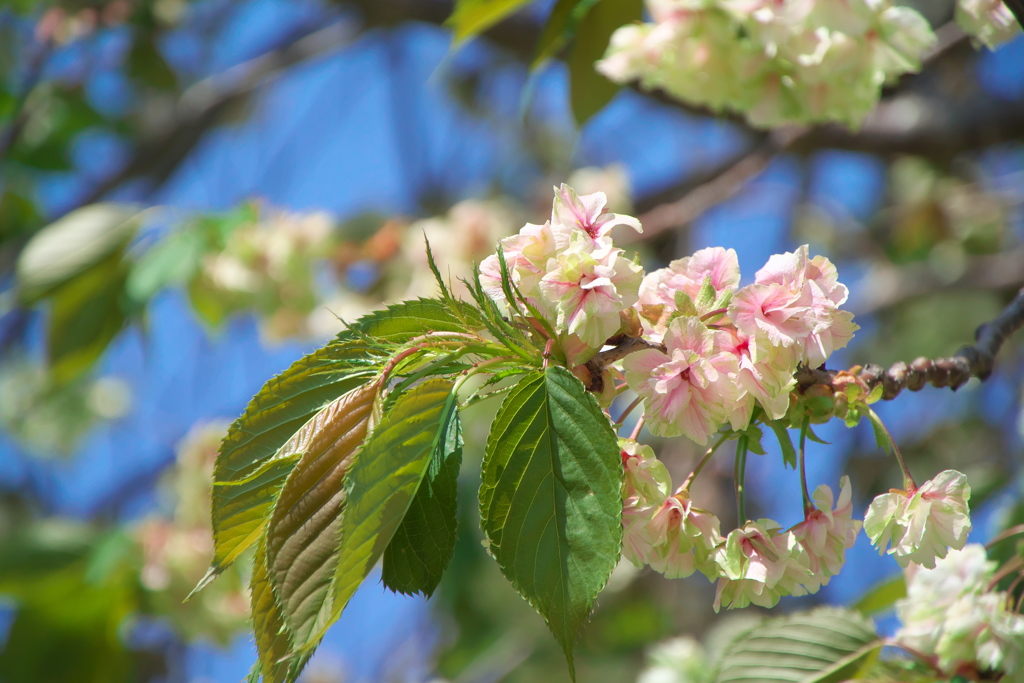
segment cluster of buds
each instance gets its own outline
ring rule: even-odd
[[[856,127],[878,102],[883,84],[895,77],[920,68],[922,56],[937,40],[927,21],[915,11],[886,0],[647,0],[646,5],[653,22],[622,27],[614,33],[606,56],[596,68],[617,83],[636,80],[646,89],[661,89],[685,101],[700,105],[743,112],[754,125],[771,126],[794,122],[837,121]]]
[[[724,537],[720,533],[720,520],[712,513],[695,507],[690,498],[688,481],[670,494],[672,483],[668,472],[649,447],[625,439],[620,443],[625,471],[623,495],[624,557],[638,566],[648,565],[668,578],[682,578],[697,572],[718,583],[714,607],[744,607],[750,604],[773,607],[783,595],[800,595],[816,592],[839,572],[845,560],[845,553],[853,544],[862,524],[852,518],[852,499],[848,477],[842,477],[838,502],[828,486],[820,485],[813,495],[814,504],[802,522],[787,530],[768,518],[747,522]]]
[[[967,674],[973,679],[980,672],[996,671],[1016,672],[1024,661],[1024,616],[1011,609],[1011,597],[1006,593],[991,590],[996,563],[988,560],[983,545],[971,544],[960,550],[955,550],[929,568],[911,565],[906,572],[907,596],[898,602],[896,607],[901,626],[894,635],[895,643],[932,659],[946,677]]]

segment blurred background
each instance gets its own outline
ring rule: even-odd
[[[599,111],[574,96],[564,50],[539,68],[530,67],[551,2],[536,3],[453,50],[448,0],[50,0],[8,0],[0,10],[0,680],[4,683],[240,681],[254,660],[244,566],[226,574],[192,601],[182,602],[210,562],[209,478],[220,437],[266,380],[380,303],[433,293],[422,242],[426,234],[443,271],[462,277],[506,235],[549,215],[552,184],[570,182],[580,193],[605,191],[613,210],[640,216],[647,232],[629,243],[652,269],[712,244],[737,250],[746,283],[770,255],[807,243],[836,262],[862,331],[829,367],[951,355],[1024,284],[1024,38],[990,52],[947,30],[944,49],[923,70],[892,85],[859,132],[831,125],[769,133],[653,95],[599,84],[613,99]],[[304,674],[309,683],[446,680],[460,683],[567,680],[561,653],[541,620],[505,581],[481,546],[475,500],[488,409],[468,415],[459,544],[451,567],[432,601],[392,595],[371,575]],[[971,478],[976,542],[1022,521],[1020,465],[1024,448],[1024,339],[1004,346],[994,377],[953,392],[929,388],[877,407],[921,479],[955,466]],[[576,651],[580,681],[636,681],[653,643],[683,634],[714,641],[758,612],[714,616],[712,587],[700,576],[677,582],[626,565],[615,572]],[[809,452],[810,486],[853,475],[856,511],[901,479],[866,431],[829,423]],[[852,602],[899,571],[893,560],[878,557],[862,535],[843,572],[816,596],[783,599],[780,610]],[[756,510],[788,526],[802,518],[798,477],[773,451],[751,461],[747,475]],[[697,501],[733,522],[729,456],[705,469]],[[695,454],[682,440],[653,444],[676,476],[689,472]],[[914,4],[936,28],[949,27],[953,2],[920,0]]]

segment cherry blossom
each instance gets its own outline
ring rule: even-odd
[[[852,496],[849,477],[844,475],[840,480],[840,495],[836,503],[831,489],[826,485],[819,486],[811,496],[815,506],[806,516],[805,520],[793,527],[791,531],[807,553],[808,567],[813,574],[824,579],[823,583],[827,584],[830,577],[837,575],[845,562],[845,551],[852,547],[862,526],[861,521],[852,519]]]
[[[910,562],[934,569],[936,558],[944,558],[950,548],[959,549],[964,547],[971,525],[969,510],[970,487],[964,474],[953,470],[945,470],[913,492],[894,490],[875,498],[865,516],[864,529],[881,553],[889,546],[888,552],[905,568]]]
[[[664,436],[686,435],[698,443],[705,444],[721,423],[728,418],[739,395],[739,390],[731,378],[738,372],[735,355],[716,347],[716,334],[695,317],[676,318],[668,327],[664,340],[667,354],[655,349],[646,349],[626,357],[623,363],[628,385],[644,399],[647,424],[653,433]]]

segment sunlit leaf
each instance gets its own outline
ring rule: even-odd
[[[216,554],[207,581],[226,567],[256,541],[262,520],[296,461],[282,456],[278,452],[294,434],[326,405],[365,382],[378,369],[374,362],[384,362],[358,335],[390,343],[401,343],[428,331],[461,331],[466,329],[463,318],[471,319],[476,313],[466,305],[461,308],[434,300],[421,299],[395,305],[363,317],[325,347],[308,355],[268,382],[250,402],[242,416],[232,424],[222,445],[215,467],[212,512]]]
[[[102,203],[87,206],[72,212],[39,231],[20,253],[16,269],[19,296],[24,303],[32,304],[52,291],[124,247],[134,235],[139,225],[139,211],[137,207],[111,203]]]
[[[593,64],[603,57],[613,32],[618,28],[641,18],[642,14],[642,0],[601,0],[586,15],[579,24],[568,59],[570,75],[570,97],[575,120],[580,127],[608,103],[621,88],[596,71]]]
[[[857,612],[829,607],[767,620],[736,638],[723,652],[714,683],[762,683],[766,681],[790,681],[794,683],[837,683],[855,678],[877,657],[881,642],[870,621]]]
[[[264,542],[257,545],[250,584],[251,611],[258,657],[250,678],[255,683],[262,679],[267,683],[280,683],[296,676],[305,659],[296,660],[288,658],[293,648],[291,635],[284,624],[280,609],[275,599],[269,579]]]
[[[313,621],[325,599],[334,573],[342,522],[341,512],[345,503],[345,477],[366,437],[377,392],[375,384],[368,384],[337,400],[308,423],[288,442],[296,444],[290,450],[303,453],[302,458],[290,473],[277,499],[267,528],[266,553],[268,570],[285,623],[298,642],[305,642],[314,627]]]
[[[593,396],[586,392],[581,382],[561,367],[552,367],[524,377],[504,401],[491,428],[482,469],[480,497],[481,525],[489,541],[489,550],[510,582],[545,619],[562,648],[574,677],[572,650],[575,637],[618,561],[621,549],[621,498],[622,468],[616,436]]]
[[[236,443],[246,434],[244,426],[227,433],[214,472],[213,507],[213,526],[215,549],[212,572],[220,572],[258,540],[267,524],[271,508],[288,480],[300,486],[306,479],[294,482],[290,474],[349,456],[364,439],[377,388],[366,375],[354,375],[349,371],[343,378],[337,378],[325,388],[334,391],[341,387],[349,387],[348,391],[316,413],[297,430],[285,427],[294,432],[277,452],[251,462],[249,467],[238,469],[231,466],[249,461],[245,457],[260,453],[259,446],[251,441],[240,444],[237,450],[227,451],[229,445]],[[272,410],[265,415],[256,414],[248,423],[250,428],[267,427],[266,434],[274,435],[276,428]],[[282,402],[275,406],[287,417],[298,409],[296,403]],[[297,373],[281,382],[283,391],[288,391],[296,382]],[[315,368],[315,362],[327,354],[317,351],[322,357],[306,356],[309,371]],[[283,512],[296,503],[290,496]],[[268,554],[272,560],[275,549],[270,545]]]
[[[315,627],[304,641],[296,645],[305,652],[314,647],[328,626],[337,619],[356,590],[381,557],[402,521],[431,463],[431,457],[447,434],[453,382],[443,379],[431,379],[404,393],[376,427],[357,457],[345,480],[345,506],[342,516],[342,531],[336,571],[332,589],[312,621]],[[300,618],[308,622],[313,606],[304,606]],[[290,617],[285,610],[286,623]]]
[[[456,539],[457,481],[462,455],[462,437],[455,393],[449,396],[441,427],[443,438],[438,440],[432,453],[428,471],[413,500],[405,517],[385,551],[383,559],[382,578],[385,585],[395,591],[408,594],[419,593],[429,597],[437,586],[453,554]]]
[[[797,465],[797,456],[796,451],[784,422],[781,419],[765,422],[773,431],[779,443],[783,459],[784,465],[791,469],[795,469]]]
[[[446,24],[453,29],[455,42],[458,43],[481,33],[522,7],[528,4],[532,0],[458,0],[454,9]]]

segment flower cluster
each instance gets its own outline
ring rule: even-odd
[[[883,84],[901,74],[919,70],[923,54],[937,41],[927,21],[915,11],[886,0],[647,0],[646,6],[653,22],[622,27],[614,33],[606,56],[596,68],[616,82],[639,80],[643,88],[664,90],[685,101],[719,110],[727,109],[743,112],[753,124],[761,126],[831,120],[857,126],[877,103]]]
[[[600,192],[580,197],[564,183],[557,191],[550,220],[542,225],[527,224],[518,234],[500,241],[503,257],[513,283],[528,303],[543,316],[553,321],[565,348],[582,348],[575,361],[580,362],[600,348],[621,326],[620,313],[636,303],[643,274],[642,267],[624,256],[624,251],[613,246],[609,233],[614,227],[622,225],[642,230],[636,218],[605,212],[606,196]],[[491,255],[481,263],[481,279],[488,293],[497,300],[505,299],[500,262],[497,255]]]
[[[971,491],[965,475],[953,470],[946,470],[913,491],[893,490],[874,499],[865,518],[865,532],[882,553],[889,545],[888,554],[892,555],[901,566],[906,567],[911,563],[934,569],[936,558],[944,558],[949,548],[958,549],[963,548],[971,528],[968,503]]]
[[[893,637],[897,643],[923,655],[936,657],[939,668],[949,677],[963,670],[1015,672],[1024,660],[1024,617],[1010,609],[1010,597],[1005,593],[988,590],[995,570],[995,563],[987,560],[984,547],[978,544],[969,544],[961,550],[952,551],[930,569],[911,565],[906,574],[907,597],[897,602],[897,614],[902,624]]]
[[[698,571],[718,583],[714,607],[774,606],[783,595],[801,595],[815,592],[840,570],[861,526],[859,521],[853,520],[850,485],[847,477],[842,477],[838,502],[833,508],[834,498],[829,486],[819,486],[813,497],[815,505],[802,522],[786,531],[769,519],[749,521],[723,538],[720,532],[720,522],[714,514],[696,507],[691,500],[687,482],[670,494],[672,486],[669,474],[650,448],[625,439],[620,443],[625,473],[623,496],[624,557],[637,566],[648,565],[668,578],[684,578]]]
[[[663,436],[685,435],[702,445],[724,422],[739,430],[747,425],[757,403],[772,420],[782,417],[788,410],[794,372],[800,362],[818,367],[835,350],[846,345],[857,328],[850,313],[838,308],[847,298],[847,288],[838,282],[835,266],[823,256],[809,257],[806,245],[790,253],[773,256],[756,275],[755,283],[738,289],[740,276],[736,252],[719,248],[705,249],[646,276],[640,289],[638,308],[651,338],[661,338],[665,350],[648,349],[625,358],[624,365],[629,386],[645,399],[645,412],[651,432]]]
[[[276,340],[308,334],[308,317],[318,306],[320,297],[316,284],[316,262],[327,257],[333,244],[332,219],[325,213],[300,214],[269,210],[263,215],[231,228],[224,244],[202,257],[201,266],[189,288],[197,311],[215,325],[237,311],[253,309],[261,316],[261,331],[267,339]]]

